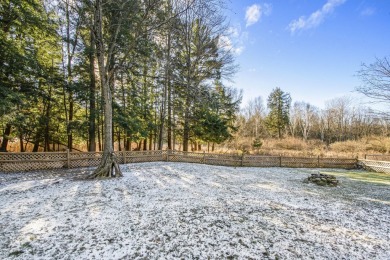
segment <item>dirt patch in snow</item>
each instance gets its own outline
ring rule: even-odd
[[[80,169],[11,174],[0,174],[0,259],[134,259],[219,258],[290,259],[303,258],[326,259],[390,259],[390,180],[377,182],[354,176],[365,176],[366,172],[350,172],[341,170],[268,168],[238,168],[179,163],[158,162],[127,165],[122,165],[124,178],[101,181],[79,181],[72,177],[87,174],[91,169]],[[311,173],[336,174],[341,184],[337,187],[321,187],[303,182]]]

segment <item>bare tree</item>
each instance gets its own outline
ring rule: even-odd
[[[294,106],[294,107],[297,111],[298,117],[298,123],[301,130],[302,134],[304,140],[307,141],[310,132],[314,122],[313,122],[316,115],[316,108],[311,105],[311,104],[304,102],[296,102]]]
[[[257,138],[265,133],[265,128],[264,121],[266,114],[264,103],[262,97],[259,96],[249,101],[247,105],[244,109],[243,112],[245,116],[246,124],[245,123],[245,128],[249,130],[251,134],[251,137]]]
[[[356,91],[363,94],[372,100],[376,103],[389,104],[390,102],[390,57],[385,57],[383,58],[377,58],[373,63],[369,64],[362,63],[361,68],[357,73],[357,75],[360,79],[362,83],[359,87],[356,88]],[[371,111],[371,116],[388,120],[390,117],[390,111],[386,109],[381,109],[381,111]]]
[[[299,107],[298,109],[298,104],[296,101],[293,106],[290,110],[290,118],[288,128],[289,126],[290,133],[292,137],[295,137],[296,135],[297,129],[299,125],[299,118],[301,117]]]
[[[365,95],[370,98],[375,99],[376,101],[388,103],[390,102],[390,61],[388,57],[386,57],[381,59],[377,58],[375,62],[371,64],[362,64],[362,68],[358,72],[358,77],[362,80],[362,85],[356,88],[357,91]]]

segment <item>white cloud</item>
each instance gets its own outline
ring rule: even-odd
[[[240,44],[234,44],[229,36],[222,35],[219,39],[219,46],[227,51],[229,51],[236,55],[240,55],[243,51],[244,50],[244,46]]]
[[[239,37],[239,29],[235,27],[229,27],[227,31],[227,34],[232,36],[233,37]]]
[[[260,18],[260,6],[255,4],[247,8],[246,13],[246,17],[245,15],[246,21],[246,26],[249,26],[257,22]]]
[[[301,17],[291,22],[288,27],[288,28],[292,34],[299,30],[314,28],[321,24],[324,20],[326,16],[332,13],[337,6],[341,5],[347,1],[345,0],[328,0],[325,5],[322,6],[322,8],[314,12],[307,18],[305,16],[301,16]]]
[[[246,42],[247,42],[248,36],[248,32],[242,30],[240,25],[236,25],[228,28],[224,35],[219,36],[219,47],[224,49],[234,54],[235,55],[239,55],[244,51]]]
[[[260,20],[263,15],[266,16],[270,15],[272,11],[272,5],[266,3],[264,4],[254,4],[251,6],[247,7],[246,12],[245,18],[246,22],[246,27],[247,27],[256,23]]]
[[[370,16],[374,15],[376,11],[375,8],[367,7],[369,8],[366,8],[360,12],[360,15],[363,16]]]

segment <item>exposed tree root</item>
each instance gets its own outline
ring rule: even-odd
[[[104,153],[101,161],[99,165],[94,172],[87,176],[86,178],[89,179],[102,179],[106,178],[123,177],[123,175],[116,160],[116,155],[112,152],[110,153]]]

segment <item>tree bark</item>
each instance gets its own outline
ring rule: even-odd
[[[130,134],[126,131],[126,149],[124,150],[129,151],[131,150],[131,143],[132,139]]]
[[[188,105],[186,105],[184,119],[183,137],[183,151],[188,151],[188,146],[190,135],[189,115],[190,112],[189,111]]]
[[[74,108],[73,91],[71,90],[72,78],[72,56],[70,34],[70,17],[69,4],[67,0],[66,5],[66,21],[67,25],[66,29],[67,45],[67,74],[68,72],[67,79],[67,83],[69,94],[68,98],[69,108],[68,114],[67,137],[67,144],[69,151],[72,151],[73,142],[72,127]]]
[[[96,96],[96,88],[95,65],[95,53],[94,55],[95,50],[94,46],[95,38],[93,30],[91,28],[90,42],[89,63],[89,75],[90,79],[89,98],[89,110],[90,108],[89,117],[89,127],[88,131],[89,135],[89,144],[88,151],[93,152],[97,151],[96,150],[96,99],[95,94]]]
[[[146,152],[147,148],[147,138],[145,137],[143,141],[143,150],[145,150]]]
[[[21,132],[19,136],[20,144],[20,152],[24,152],[24,146],[23,139],[23,135]]]
[[[116,159],[114,152],[112,140],[112,95],[109,82],[107,70],[108,67],[105,63],[105,54],[103,32],[102,23],[103,25],[102,16],[102,0],[96,0],[94,18],[95,33],[96,55],[98,60],[98,64],[103,96],[104,122],[104,148],[102,160],[97,168],[88,178],[104,178],[119,177],[123,176]],[[107,53],[108,59],[110,62],[112,53]],[[109,52],[113,50],[110,47]]]
[[[161,106],[160,123],[159,135],[158,144],[158,150],[162,150],[163,142],[163,135],[164,127],[166,112],[167,99],[168,99],[168,113],[170,113],[170,105],[169,103],[170,99],[166,96],[171,94],[167,92],[170,91],[171,80],[170,75],[170,67],[171,57],[170,59],[171,53],[170,55],[171,49],[171,33],[172,32],[168,31],[167,42],[167,59],[165,69],[165,79],[164,92],[163,101]],[[169,137],[168,144],[168,148],[171,149],[170,138],[171,137],[169,132],[170,130],[168,126],[168,133]],[[168,116],[169,118],[170,120],[170,116]],[[170,9],[170,7],[167,8]]]
[[[172,115],[171,98],[171,86],[169,83],[168,90],[168,112],[167,110],[168,115],[168,119],[167,124],[168,124],[167,129],[167,137],[168,149],[171,150],[172,150]]]
[[[6,152],[7,150],[8,143],[9,139],[9,135],[11,134],[11,124],[7,124],[3,135],[3,138],[0,150],[0,152]]]
[[[37,132],[34,139],[34,144],[32,152],[38,152],[40,140],[42,135],[42,130],[40,126],[37,130]]]
[[[44,150],[45,152],[50,151],[50,132],[49,134],[50,128],[50,121],[51,103],[51,99],[52,89],[53,88],[49,87],[49,98],[47,99],[47,103],[45,117],[45,121],[44,140]]]

